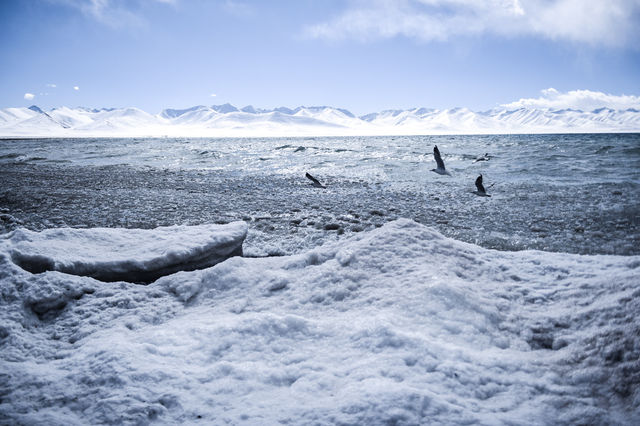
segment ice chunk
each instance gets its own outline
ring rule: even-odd
[[[247,225],[243,222],[236,222],[224,225],[212,225],[160,227],[152,230],[99,228],[89,229],[57,228],[38,232],[21,229],[16,230],[8,236],[9,254],[13,262],[25,270],[34,273],[57,271],[75,275],[88,276],[104,281],[152,282],[160,277],[180,271],[188,271],[212,266],[230,257],[242,255],[242,245],[247,233]]]

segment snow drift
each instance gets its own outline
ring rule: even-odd
[[[147,287],[123,282],[107,283],[54,271],[33,275],[11,262],[11,243],[0,244],[0,422],[19,424],[174,424],[178,423],[235,424],[638,424],[640,420],[640,256],[584,256],[532,251],[500,252],[448,239],[431,229],[407,220],[397,220],[373,231],[292,256],[273,258],[232,258],[207,269],[165,276]]]
[[[178,226],[156,228],[152,230],[99,228],[93,229],[49,229],[38,233],[21,228],[9,234],[5,243],[10,260],[31,273],[41,273],[47,271],[58,271],[75,275],[88,276],[104,281],[151,282],[162,276],[184,270],[188,271],[212,266],[232,256],[242,255],[242,245],[247,233],[247,226],[243,221],[224,225]]]

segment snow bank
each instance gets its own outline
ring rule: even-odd
[[[407,220],[396,220],[376,230],[294,256],[271,258],[231,258],[211,268],[165,276],[149,286],[103,282],[53,271],[33,275],[15,266],[8,247],[0,249],[0,396],[0,422],[22,424],[173,424],[182,423],[225,424],[639,424],[640,418],[640,257],[570,255],[540,252],[498,252],[451,240],[430,229]]]
[[[243,221],[224,225],[180,226],[162,227],[151,230],[98,228],[94,229],[79,229],[61,228],[35,232],[24,229],[15,230],[6,239],[7,252],[14,263],[33,274],[48,271],[58,271],[75,275],[87,276],[106,281],[151,282],[162,276],[185,270],[193,270],[212,266],[232,256],[242,255],[242,245],[247,233],[247,226]]]

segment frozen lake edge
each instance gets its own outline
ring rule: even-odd
[[[602,423],[635,424],[639,418],[640,297],[639,256],[586,256],[533,251],[499,252],[452,240],[427,227],[402,218],[377,229],[290,256],[265,258],[233,258],[205,270],[177,273],[147,286],[105,282],[54,272],[33,275],[15,266],[4,248],[0,254],[0,283],[2,290],[1,364],[4,384],[0,406],[0,420],[20,424],[147,423],[199,422],[328,424],[379,423],[514,423],[543,424]]]

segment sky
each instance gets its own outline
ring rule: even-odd
[[[575,107],[590,106],[639,107],[640,99],[640,0],[223,0],[0,0],[0,108],[37,105],[44,109],[62,106],[109,107],[137,107],[154,114],[164,109],[230,103],[239,107],[247,105],[263,108],[330,105],[361,114],[389,109],[467,107],[478,112],[500,106]]]

